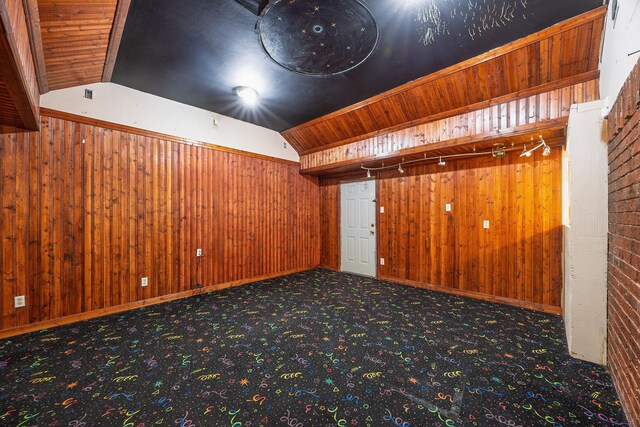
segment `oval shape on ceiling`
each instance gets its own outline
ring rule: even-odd
[[[309,75],[330,75],[343,73],[357,67],[371,55],[378,42],[378,26],[372,14],[364,4],[357,0],[275,0],[267,5],[260,15],[257,26],[257,33],[264,50],[275,62],[292,71]]]

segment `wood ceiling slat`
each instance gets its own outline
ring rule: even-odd
[[[50,89],[56,89],[101,81],[107,53],[111,31],[118,1],[114,0],[87,1],[69,0],[39,0],[38,5],[42,35],[42,41],[48,81]]]
[[[507,95],[597,71],[598,61],[598,48],[602,32],[605,8],[601,7],[499,48],[348,107],[282,132],[286,140],[302,155],[349,143],[356,138],[365,138],[394,129],[416,125],[418,120],[429,121],[431,117]]]

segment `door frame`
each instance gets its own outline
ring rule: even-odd
[[[375,176],[371,177],[340,179],[338,185],[338,226],[339,230],[338,237],[339,243],[338,247],[339,263],[339,271],[344,272],[342,264],[342,251],[343,253],[342,242],[342,185],[359,182],[372,181],[374,182],[374,197],[375,213],[374,217],[376,234],[375,235],[374,257],[375,267],[375,276],[369,276],[361,275],[364,277],[370,277],[377,278],[379,275],[379,262],[378,258],[379,248],[379,238],[378,240],[379,230],[378,226],[379,222],[379,201],[378,197],[379,191],[379,179]],[[350,274],[357,274],[359,273],[346,272]]]

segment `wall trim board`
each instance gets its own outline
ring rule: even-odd
[[[281,163],[293,166],[300,166],[299,162],[261,154],[245,151],[201,141],[194,140],[175,136],[111,122],[46,108],[41,108],[40,113],[43,116],[76,122],[78,123],[105,128],[118,131],[131,133],[152,138],[158,138],[173,142],[215,150],[217,151]]]
[[[503,103],[516,100],[520,98],[525,98],[573,85],[599,79],[599,70],[593,70],[581,74],[543,84],[538,86],[533,87],[462,107],[430,115],[422,118],[397,125],[357,136],[300,152],[299,155],[302,156],[322,151],[366,139],[399,131],[431,122],[490,107]]]
[[[538,32],[522,38],[474,57],[405,84],[378,95],[305,123],[299,126],[290,129],[283,132],[285,134],[293,130],[299,130],[340,115],[346,112],[358,109],[403,92],[415,87],[437,79],[442,77],[484,62],[535,42],[542,38],[563,32],[581,25],[588,22],[601,18],[606,14],[607,6],[602,6],[571,19],[566,20]]]
[[[416,287],[424,289],[472,298],[495,303],[499,303],[518,307],[547,313],[557,315],[561,315],[562,308],[529,302],[522,301],[510,298],[497,296],[470,291],[444,287],[415,281],[405,279],[401,279],[383,275],[379,275],[377,279],[388,281],[394,283]]]
[[[176,293],[154,297],[116,306],[62,317],[2,330],[0,330],[0,339],[3,339],[14,336],[51,328],[82,321],[122,312],[190,297],[257,282],[309,270],[317,268],[314,266],[299,268],[233,281],[218,284],[209,286],[199,289],[193,289]]]

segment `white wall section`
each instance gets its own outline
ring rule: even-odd
[[[563,200],[563,208],[569,212],[569,223],[565,225],[564,257],[565,281],[563,306],[569,351],[572,356],[599,364],[606,364],[607,302],[607,244],[608,222],[608,157],[607,144],[600,139],[603,117],[604,100],[596,101],[572,106],[569,117],[567,142],[568,174],[565,178],[568,191],[568,199]]]
[[[62,111],[91,118],[209,143],[259,154],[295,161],[299,161],[298,155],[278,132],[229,117],[111,83],[97,83],[53,91],[41,96],[41,107]],[[93,100],[84,98],[85,89],[93,89]],[[214,127],[214,118],[218,120],[218,127]]]
[[[623,84],[640,57],[640,10],[640,0],[617,0],[618,8],[615,22],[612,18],[611,1],[605,19],[604,42],[600,66],[600,91],[601,99],[608,99],[607,105],[610,107],[616,99]]]

